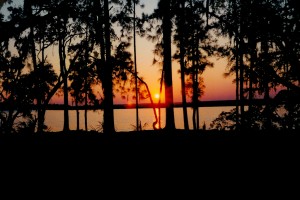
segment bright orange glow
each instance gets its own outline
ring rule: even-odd
[[[156,123],[155,126],[156,129],[160,129],[159,123]]]
[[[157,118],[158,121],[153,122],[155,123],[155,127],[156,129],[160,129],[161,128],[160,125],[161,127],[160,120],[160,114],[161,112],[159,108],[155,108],[155,111]]]
[[[157,93],[153,96],[157,99],[159,99],[160,98],[160,94]]]

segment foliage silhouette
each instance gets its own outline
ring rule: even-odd
[[[8,7],[8,17],[0,12],[0,27],[2,31],[0,37],[0,118],[1,132],[13,133],[31,127],[30,132],[43,132],[45,128],[45,114],[48,106],[54,95],[62,91],[64,110],[64,131],[69,131],[69,104],[72,96],[76,105],[102,105],[104,110],[103,132],[107,134],[116,132],[114,124],[114,96],[118,93],[125,99],[130,97],[135,100],[152,98],[147,85],[134,68],[136,61],[129,50],[134,34],[145,37],[154,43],[155,62],[161,62],[163,67],[161,80],[165,87],[166,111],[166,129],[171,130],[177,129],[174,118],[172,59],[178,61],[180,65],[184,126],[185,130],[189,130],[187,110],[188,99],[192,102],[193,114],[193,129],[198,131],[200,118],[198,105],[205,88],[203,73],[207,67],[214,66],[209,60],[210,55],[228,58],[228,70],[224,76],[235,76],[236,92],[236,107],[230,112],[224,112],[211,124],[211,129],[230,130],[299,130],[300,58],[300,14],[296,0],[259,0],[248,1],[236,0],[232,1],[224,0],[160,0],[154,12],[148,16],[144,14],[139,17],[134,17],[134,5],[139,5],[140,1],[126,0],[121,1],[98,0],[55,0],[47,1],[25,0],[22,7],[14,6],[11,1],[1,1],[0,9],[6,3]],[[87,110],[85,110],[85,129],[88,130]],[[257,105],[255,99],[264,99],[264,105]],[[58,63],[48,57],[55,53]],[[175,48],[173,57],[171,54],[173,46]],[[100,86],[98,93],[93,89]],[[77,130],[80,128],[77,116]],[[225,38],[226,42],[220,41]]]

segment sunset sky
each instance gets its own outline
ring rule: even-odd
[[[231,100],[235,99],[235,85],[232,83],[233,77],[228,78],[224,78],[223,74],[225,72],[227,63],[226,59],[218,60],[211,58],[214,63],[214,68],[207,68],[202,75],[204,79],[205,89],[204,95],[201,99],[202,101],[213,100]],[[155,94],[159,93],[160,85],[159,80],[161,76],[161,67],[152,64],[154,55],[153,52],[155,44],[148,41],[144,38],[137,37],[137,68],[139,76],[143,78],[148,85],[151,91],[154,101],[158,101],[154,97]],[[181,97],[180,74],[178,73],[179,65],[177,61],[173,61],[173,76],[174,102],[181,102]],[[157,5],[158,0],[141,0],[141,3],[146,6],[143,8],[137,7],[137,16],[142,12],[149,14],[153,12]],[[59,63],[57,57],[57,53],[56,48],[49,48],[50,55],[48,57],[50,60],[52,56],[51,62],[58,69]],[[116,95],[115,103],[128,103],[121,99],[120,95]],[[63,101],[55,96],[52,103],[59,103]],[[14,4],[21,5],[22,0],[13,0]],[[5,13],[5,8],[8,6],[4,6],[1,10],[1,12]],[[130,49],[133,50],[133,44]],[[149,101],[141,101],[143,103]],[[133,102],[135,100],[130,100]]]
[[[231,100],[235,99],[235,84],[232,83],[233,77],[226,78],[225,79],[223,75],[226,69],[227,63],[226,59],[217,60],[213,58],[211,59],[214,63],[214,68],[207,68],[202,76],[204,78],[205,90],[205,95],[200,99],[204,101],[209,100]],[[160,67],[156,65],[154,66],[152,65],[154,44],[148,41],[144,38],[137,38],[137,62],[139,75],[143,77],[148,84],[152,93],[154,94],[159,92],[159,79],[162,73],[159,71]],[[181,102],[181,96],[180,75],[178,71],[180,67],[177,61],[172,62],[173,72],[174,99],[174,102]],[[137,12],[153,13],[152,12],[157,6],[158,0],[141,0],[141,3],[145,5],[145,9],[137,8]]]

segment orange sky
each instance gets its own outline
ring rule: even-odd
[[[235,99],[235,84],[232,83],[233,77],[228,78],[224,78],[223,73],[224,75],[227,63],[225,59],[220,60],[212,59],[214,62],[214,68],[207,68],[203,74],[204,82],[205,86],[206,86],[204,96],[200,99],[204,101],[211,100],[231,100]],[[154,55],[153,54],[154,44],[150,42],[143,38],[137,38],[137,63],[139,76],[143,77],[145,81],[149,86],[150,89],[153,94],[152,95],[159,92],[160,85],[159,84],[159,80],[161,76],[160,67],[156,65],[154,67],[152,64]],[[181,97],[180,74],[178,73],[179,67],[177,61],[176,61],[172,63],[173,65],[173,86],[174,102],[181,102]],[[137,8],[137,13],[142,12],[148,13],[152,13],[153,9],[157,7],[157,0],[141,0],[141,3],[146,5],[144,9]],[[116,102],[123,102],[119,99],[115,99]]]
[[[217,61],[213,58],[215,64],[214,68],[207,68],[202,75],[204,79],[205,88],[205,92],[201,100],[205,101],[210,100],[230,100],[235,99],[235,84],[232,83],[233,77],[228,78],[224,78],[223,74],[224,74],[226,67],[226,60],[224,59]],[[161,77],[161,73],[158,66],[153,66],[152,63],[153,56],[151,50],[153,49],[153,45],[151,44],[140,43],[137,47],[137,58],[139,76],[140,74],[148,84],[152,93],[154,94],[159,92],[160,85],[159,84],[159,78]],[[176,60],[172,65],[173,69],[173,86],[174,102],[181,102],[181,95],[180,74],[178,73],[179,65]]]
[[[214,68],[207,68],[202,76],[204,79],[204,84],[206,85],[204,96],[200,99],[204,101],[211,100],[224,100],[235,99],[235,84],[232,83],[232,78],[224,78],[223,74],[226,68],[226,60],[222,60],[218,61],[214,60],[215,66]],[[153,54],[154,44],[150,42],[143,38],[137,37],[137,63],[139,76],[143,77],[145,82],[147,83],[153,95],[159,92],[159,80],[161,76],[160,67],[152,65],[153,59]],[[178,73],[179,67],[178,62],[173,62],[173,84],[174,102],[181,102],[181,97],[180,74]],[[153,12],[153,9],[157,7],[157,0],[141,0],[141,3],[145,5],[144,10],[137,6],[137,14],[144,12],[149,14]],[[50,47],[48,51],[48,59],[50,59],[54,66],[58,69],[59,63],[57,57],[57,47]],[[122,100],[119,95],[116,94],[115,103],[127,103],[126,101]],[[59,99],[56,95],[50,103],[62,103],[61,96]],[[131,51],[133,48],[131,45]],[[148,100],[143,102],[149,102]]]
[[[215,100],[230,100],[235,99],[235,84],[231,83],[233,78],[224,78],[223,74],[224,74],[227,64],[225,59],[217,61],[216,59],[213,59],[214,63],[214,68],[207,68],[202,76],[204,79],[204,83],[206,87],[204,95],[201,99],[202,101]],[[137,37],[137,68],[139,76],[144,78],[144,80],[148,85],[150,89],[153,96],[157,93],[159,93],[160,85],[159,80],[161,76],[160,67],[156,65],[152,65],[154,54],[153,55],[154,44],[148,41],[144,38]],[[181,102],[182,98],[181,97],[180,74],[178,72],[179,66],[176,60],[173,64],[173,86],[174,102]],[[144,10],[137,6],[137,15],[142,12],[148,13],[152,13],[153,9],[157,7],[157,0],[141,0],[141,3],[145,5]],[[121,99],[120,95],[116,95],[114,101],[116,104],[121,103],[129,103],[126,101]],[[141,103],[148,103],[149,99],[144,101],[141,101]],[[157,99],[153,98],[153,100],[157,102]],[[131,103],[136,101],[131,99]],[[133,50],[133,44],[130,48]]]
[[[224,59],[218,61],[214,58],[213,60],[215,64],[214,68],[207,68],[202,76],[204,79],[204,83],[206,87],[204,95],[201,100],[221,100],[235,99],[235,86],[232,82],[232,78],[224,78],[223,74],[224,74],[226,67],[226,60]],[[153,55],[152,51],[155,45],[146,41],[138,40],[137,49],[137,58],[138,70],[139,74],[148,84],[150,88],[151,92],[155,93],[159,92],[159,79],[161,76],[160,67],[156,65],[154,67],[152,64]],[[175,60],[172,65],[173,69],[173,73],[174,101],[177,102],[181,101],[181,96],[180,75],[178,72],[179,68],[179,64]]]

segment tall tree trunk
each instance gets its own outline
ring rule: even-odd
[[[233,31],[234,38],[235,52],[235,70],[236,88],[235,92],[236,96],[236,130],[240,130],[240,115],[239,102],[240,98],[239,93],[240,89],[239,91],[239,46],[240,44],[238,34],[239,36],[239,27],[237,23],[236,22],[235,28]],[[235,0],[233,0],[232,4],[233,10],[233,17],[234,15],[237,20],[239,15],[237,1]]]
[[[236,67],[235,71],[236,79],[236,92],[235,90],[236,96],[236,129],[239,130],[240,130],[240,120],[239,101],[239,71],[239,43],[237,37],[235,40],[235,50],[236,48],[235,57]]]
[[[28,0],[25,0],[24,3],[24,10],[28,17],[28,21],[30,24],[30,31],[29,38],[31,50],[32,60],[33,67],[35,72],[37,75],[37,81],[36,85],[37,93],[36,95],[37,107],[38,132],[42,132],[43,130],[44,123],[42,120],[41,113],[42,115],[41,108],[41,95],[39,91],[40,89],[39,83],[40,84],[39,76],[38,71],[39,73],[37,62],[35,45],[34,34],[34,24],[33,26],[34,21],[32,20],[33,16],[32,11],[32,2]]]
[[[65,60],[66,58],[65,51],[65,47],[64,40],[61,38],[59,38],[59,50],[60,68],[63,80],[63,84],[64,102],[64,120],[63,131],[69,131],[69,121],[68,104],[68,90],[67,73]]]
[[[105,55],[106,54],[105,43],[104,38],[105,36],[103,28],[103,23],[104,19],[103,12],[103,8],[102,8],[100,3],[99,0],[94,0],[95,2],[95,6],[98,12],[97,13],[97,17],[98,19],[94,21],[97,21],[96,28],[96,32],[98,36],[98,41],[100,45],[100,54],[102,63],[104,64],[106,60]],[[99,8],[99,12],[98,10]]]
[[[240,74],[239,72],[240,78],[239,77],[240,85],[240,112],[241,110],[240,117],[240,121],[241,129],[243,129],[245,124],[245,118],[244,120],[245,111],[244,104],[245,106],[244,93],[244,70],[243,53],[244,45],[242,41],[242,38],[240,38],[239,58],[239,68]]]
[[[197,58],[196,61],[197,67],[195,72],[196,74],[195,73],[196,78],[195,76],[196,83],[195,87],[196,91],[196,99],[195,97],[197,107],[196,108],[196,118],[197,126],[197,130],[199,130],[200,126],[200,117],[199,108],[198,104],[200,95],[199,90],[200,85],[199,80],[199,75],[200,71],[199,67],[200,65],[199,61],[200,62],[198,58],[202,57],[201,56],[199,51],[198,51],[200,47],[199,46],[199,42],[197,38],[196,43],[196,47],[195,52],[197,56],[195,57]],[[196,34],[199,35],[199,33]]]
[[[115,132],[114,124],[114,120],[113,99],[113,83],[112,76],[113,68],[111,60],[111,48],[110,27],[109,5],[109,4],[108,0],[104,0],[104,10],[105,32],[105,39],[106,45],[105,43],[106,55],[106,64],[104,68],[103,86],[104,92],[104,125],[103,129],[106,134]]]
[[[40,114],[38,114],[38,132],[43,132],[44,130],[45,120],[46,108],[47,102],[45,100],[46,97],[44,96],[45,95],[41,96],[41,102],[40,107],[39,111],[40,109]],[[40,42],[41,44],[41,48],[40,46],[41,52],[41,62],[43,65],[41,66],[44,66],[45,60],[45,47],[44,49],[45,44],[45,40],[43,37]],[[47,91],[47,93],[49,92],[50,94],[50,91]]]
[[[105,85],[104,81],[105,75],[102,69],[104,66],[105,68],[106,59],[105,54],[106,56],[105,39],[105,35],[103,26],[104,24],[104,9],[101,4],[101,3],[99,2],[103,0],[94,0],[94,4],[95,10],[94,12],[95,16],[94,15],[95,21],[95,28],[97,37],[96,41],[100,44],[100,62],[97,67],[98,75],[99,76],[101,81],[102,81],[102,87],[104,91],[104,85]],[[103,113],[103,130],[104,128],[104,115]],[[103,105],[105,102],[106,101],[103,101]]]
[[[267,40],[267,37],[264,37],[262,43],[262,49],[264,58],[263,59],[263,68],[264,66],[263,74],[264,72],[263,81],[264,93],[265,107],[264,111],[266,120],[265,127],[267,129],[271,129],[271,114],[270,106],[270,101],[269,82],[269,75],[268,70],[270,62],[268,56],[269,52],[269,48]]]
[[[180,28],[179,26],[180,31],[179,36],[180,34],[180,64],[181,78],[182,100],[183,112],[184,124],[184,128],[185,130],[189,130],[188,118],[187,111],[186,93],[185,78],[185,65],[184,60],[185,54],[184,41],[185,15],[185,1],[182,1],[181,6],[181,10],[182,10],[180,18]]]
[[[197,56],[194,55],[193,62],[193,75],[192,73],[193,81],[193,95],[192,99],[193,103],[193,128],[194,130],[198,130],[198,121],[197,123],[198,115],[198,83],[197,77],[198,79],[197,73],[196,62],[195,57]],[[196,49],[194,47],[193,50],[193,54],[194,54]]]
[[[85,79],[84,81],[85,101],[85,106],[84,115],[85,127],[85,131],[89,130],[88,129],[87,121],[88,119],[87,120],[87,115],[88,109],[87,111],[88,103],[88,93],[90,85],[88,83],[88,77],[89,75],[90,74],[86,73],[84,79]],[[89,42],[88,27],[89,27],[87,24],[86,38],[85,55],[85,59],[86,65],[85,65],[87,73],[89,70],[88,69],[89,65],[88,67],[89,59],[89,45],[88,40]]]
[[[135,74],[135,82],[136,98],[136,126],[138,132],[139,130],[139,111],[138,106],[139,100],[138,96],[139,98],[138,78],[136,77],[138,76],[137,71],[137,64],[136,47],[136,4],[135,0],[134,0],[133,4],[134,8],[133,15],[134,15],[133,28],[134,50],[134,58]]]
[[[162,0],[163,22],[162,26],[163,30],[163,50],[164,60],[163,67],[165,71],[165,87],[166,119],[166,124],[165,129],[170,130],[175,130],[174,109],[173,94],[172,73],[171,51],[171,34],[172,30],[171,17],[171,10],[170,3],[172,3],[168,0]]]
[[[193,37],[192,56],[193,54],[192,63],[193,72],[192,70],[193,88],[193,95],[192,99],[193,105],[193,128],[194,130],[198,130],[199,128],[199,117],[198,100],[198,90],[199,86],[198,77],[198,71],[199,73],[198,67],[199,65],[198,60],[200,56],[199,57],[198,50],[199,46],[198,45],[198,39],[196,35],[198,33],[194,33]]]
[[[87,125],[88,121],[87,123],[88,119],[88,115],[87,117],[88,109],[87,111],[88,103],[88,95],[86,91],[85,98],[85,111],[84,109],[85,113],[84,115],[85,123],[85,131],[88,131],[88,123]]]
[[[31,45],[32,61],[33,66],[37,76],[37,84],[36,82],[37,92],[36,97],[37,103],[37,107],[38,125],[38,132],[42,132],[43,130],[44,123],[41,116],[42,115],[41,108],[41,104],[40,81],[39,70],[37,64],[36,53],[34,37],[34,28],[32,24],[31,23],[30,30],[30,41]]]
[[[254,94],[253,87],[253,79],[254,79],[253,75],[254,71],[255,63],[257,59],[256,52],[256,41],[255,36],[250,33],[251,34],[249,38],[250,52],[251,52],[250,57],[250,66],[249,83],[249,108],[248,108],[250,113],[254,112],[253,111],[253,98]]]
[[[240,14],[239,21],[239,36],[238,34],[239,40],[239,47],[238,52],[239,56],[239,60],[240,80],[239,78],[240,84],[240,112],[241,110],[240,121],[241,129],[244,129],[245,123],[245,116],[244,118],[245,113],[245,109],[244,90],[244,60],[243,62],[244,56],[244,52],[245,48],[243,30],[243,21],[242,17],[243,13],[243,5],[240,5],[240,9],[239,16]]]

